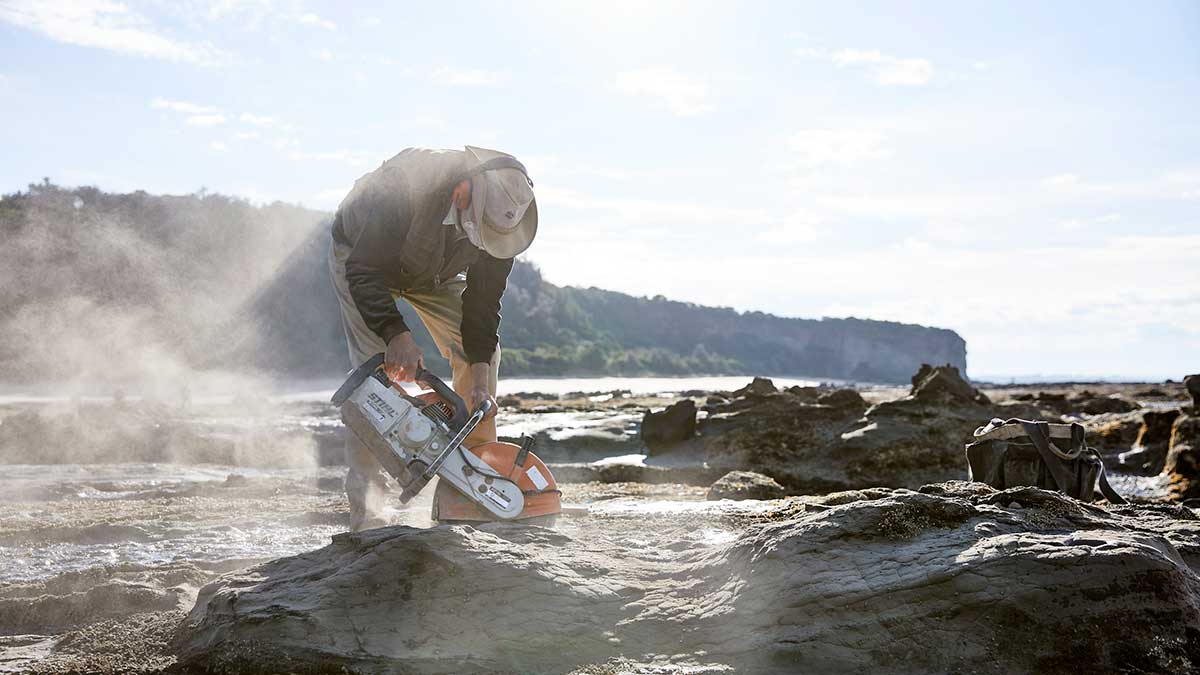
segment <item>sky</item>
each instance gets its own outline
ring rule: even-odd
[[[971,377],[1071,376],[1178,379],[1200,365],[1200,2],[627,2],[302,2],[298,0],[61,0],[53,2],[0,1],[0,191],[13,192],[45,177],[61,184],[163,193],[222,192],[260,203],[281,200],[332,211],[356,179],[405,147],[491,146],[524,161],[537,187],[539,236],[526,255],[552,281],[797,317],[852,316],[949,327],[966,338]]]

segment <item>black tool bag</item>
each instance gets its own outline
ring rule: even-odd
[[[1003,420],[997,418],[974,432],[974,440],[966,446],[970,480],[983,482],[999,490],[1019,486],[1030,486],[1059,491],[1084,501],[1092,501],[1097,486],[1107,501],[1114,504],[1126,503],[1107,482],[1102,461],[1097,452],[1086,445],[1084,430],[1081,424],[1051,424],[1046,422],[1015,419]]]

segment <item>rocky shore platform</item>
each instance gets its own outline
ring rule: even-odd
[[[1200,380],[1145,384],[976,385],[950,367],[924,367],[907,387],[780,387],[760,378],[735,391],[697,391],[645,396],[618,391],[504,397],[501,436],[532,436],[560,482],[567,511],[552,528],[500,524],[430,527],[427,501],[395,510],[394,526],[350,535],[337,451],[342,430],[329,406],[312,401],[232,406],[232,413],[143,402],[0,405],[0,564],[0,672],[46,673],[574,673],[578,675],[825,672],[908,673],[1109,672],[1200,673],[1200,408]],[[996,416],[1081,422],[1130,505],[1089,504],[1032,487],[1000,491],[967,482],[963,447],[974,429]]]
[[[396,527],[336,536],[327,547],[222,576],[204,588],[173,639],[179,666],[190,672],[232,673],[291,672],[515,673],[822,672],[897,673],[940,672],[1194,672],[1200,665],[1200,523],[1193,512],[1178,506],[1096,507],[1031,487],[998,492],[977,484],[950,482],[909,489],[874,489],[756,503],[705,504],[672,512],[616,511],[553,529],[516,525]]]

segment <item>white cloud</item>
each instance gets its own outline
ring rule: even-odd
[[[1059,174],[1046,177],[1041,181],[1042,185],[1051,188],[1066,188],[1076,186],[1081,183],[1080,177],[1076,174]]]
[[[847,128],[848,129],[813,129],[799,131],[789,138],[789,143],[801,165],[806,168],[814,168],[827,165],[849,167],[871,161],[884,159],[890,156],[891,152],[885,145],[885,136],[880,130]]]
[[[184,101],[174,101],[165,99],[161,97],[157,97],[151,101],[151,107],[155,109],[168,110],[175,112],[193,115],[197,115],[210,114],[218,112],[218,108],[212,106],[202,105]]]
[[[212,141],[209,146],[214,152],[220,153],[224,153],[228,151],[228,147],[226,143],[219,141]]]
[[[272,126],[278,122],[277,118],[272,116],[262,116],[249,113],[242,113],[238,118],[241,122],[257,126]]]
[[[1040,185],[1049,192],[1066,197],[1095,199],[1100,198],[1140,198],[1173,200],[1178,199],[1200,199],[1200,170],[1185,169],[1169,171],[1155,177],[1119,180],[1101,181],[1091,180],[1074,173],[1057,174],[1041,179]]]
[[[1200,170],[1184,170],[1169,172],[1163,176],[1163,181],[1167,186],[1167,191],[1180,199],[1200,199]]]
[[[374,28],[380,26],[383,22],[381,18],[373,16],[368,16],[370,17],[365,17],[361,20],[361,24],[366,27],[370,28]]]
[[[316,26],[330,31],[334,31],[338,28],[334,22],[324,19],[316,14],[310,12],[300,16],[298,20],[301,24]]]
[[[494,87],[502,85],[509,77],[505,74],[497,73],[481,69],[462,69],[451,67],[444,66],[434,69],[430,74],[430,79],[436,83],[454,86],[473,87]]]
[[[272,0],[201,0],[197,5],[181,4],[183,9],[192,8],[202,15],[202,18],[212,21],[235,17],[239,25],[254,28],[265,18],[269,16],[274,9]]]
[[[247,132],[236,132],[233,137],[236,140],[244,141],[245,140],[256,140],[260,138],[259,132],[255,131],[251,131]]]
[[[312,51],[313,56],[323,61],[329,62],[335,59],[334,53],[329,48],[320,48],[322,49]]]
[[[320,191],[311,196],[312,205],[318,208],[323,208],[332,210],[336,208],[343,198],[349,193],[352,186],[348,186],[328,189]]]
[[[363,166],[370,163],[372,155],[368,153],[360,151],[339,150],[326,152],[309,152],[294,150],[288,153],[287,158],[292,161],[331,161],[342,162],[354,166]]]
[[[679,117],[690,117],[715,110],[711,89],[705,80],[682,73],[669,66],[655,66],[636,70],[619,73],[611,85],[611,89],[621,94],[649,99],[653,108],[668,110]]]
[[[879,50],[844,49],[833,51],[809,48],[801,48],[796,53],[802,56],[826,60],[840,67],[865,67],[873,73],[878,84],[885,86],[918,86],[928,84],[933,78],[935,71],[933,64],[925,58],[901,58],[883,53]]]
[[[599,197],[572,189],[539,184],[536,190],[539,204],[585,212],[591,217],[601,214],[609,222],[636,229],[641,237],[651,232],[647,227],[657,227],[664,236],[677,236],[675,230],[682,222],[691,227],[704,225],[737,226],[766,223],[774,216],[773,212],[763,208],[730,206],[725,204],[678,200]],[[611,231],[606,228],[598,228],[593,232],[600,237],[611,237]]]
[[[41,2],[37,0],[9,0],[0,5],[0,20],[38,32],[58,42],[100,49],[142,57],[203,65],[228,65],[232,60],[229,54],[207,43],[193,43],[175,40],[159,33],[149,20],[123,4],[109,0],[77,0],[50,2]]]
[[[222,114],[212,114],[194,115],[187,117],[185,121],[188,125],[205,127],[221,125],[226,122],[226,117]]]
[[[798,216],[785,219],[781,224],[769,226],[756,234],[753,238],[760,244],[770,247],[784,247],[810,243],[822,237],[823,230],[807,216]]]

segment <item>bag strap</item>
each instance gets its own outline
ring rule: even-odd
[[[1110,504],[1127,504],[1128,502],[1113,489],[1107,480],[1103,462],[1097,454],[1097,459],[1100,468],[1097,479],[1097,484],[1101,492]]]
[[[1018,420],[1038,451],[1060,490],[1066,492],[1072,476],[1067,470],[1063,463],[1072,459],[1078,459],[1085,451],[1095,458],[1099,467],[1096,483],[1104,497],[1112,504],[1124,504],[1128,503],[1111,486],[1107,480],[1104,465],[1098,454],[1084,445],[1082,424],[1072,423],[1072,447],[1070,453],[1065,453],[1050,442],[1047,422]],[[1062,457],[1069,454],[1069,458]]]
[[[1058,454],[1051,449],[1052,445],[1049,440],[1049,431],[1047,423],[1043,421],[1037,421],[1017,420],[1024,430],[1027,437],[1031,440],[1051,474],[1060,491],[1066,492],[1071,481],[1071,475],[1063,465],[1063,461]]]

